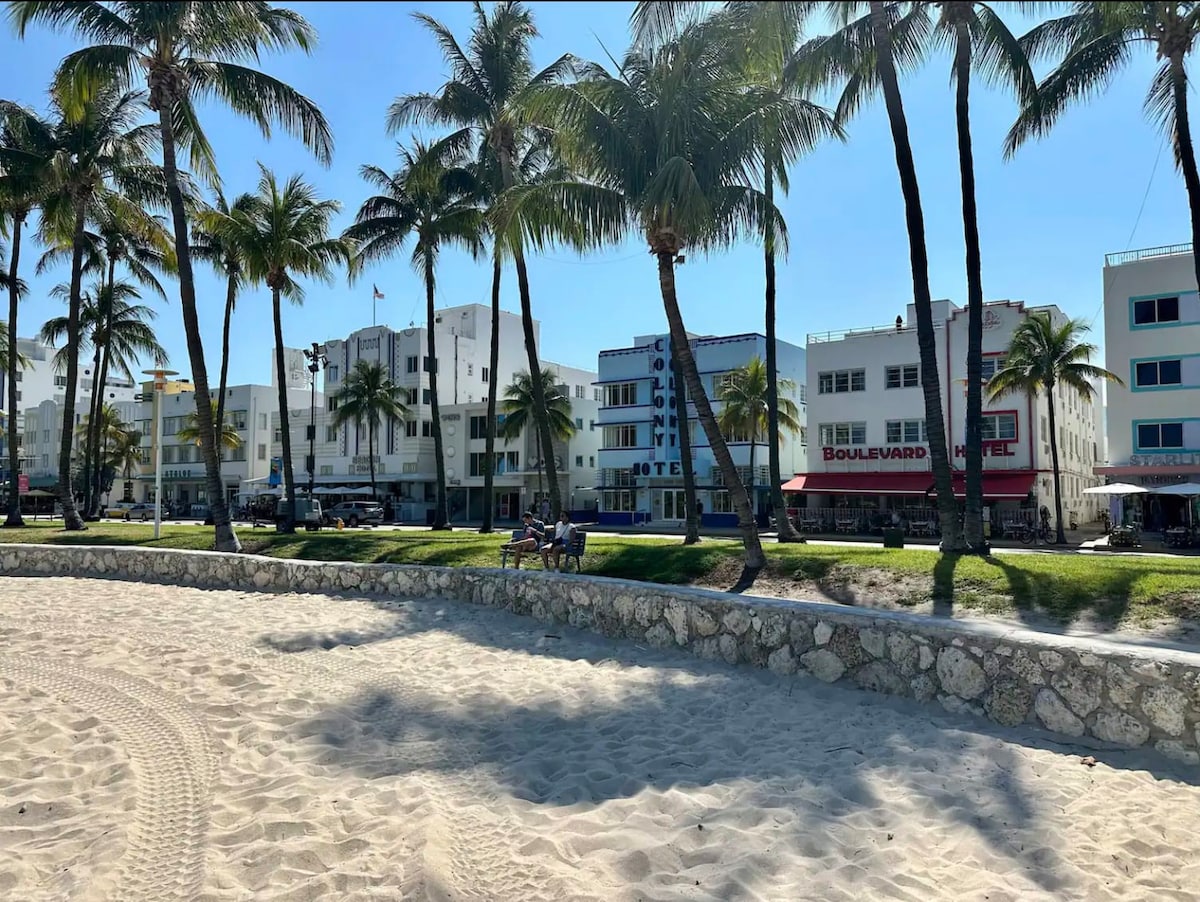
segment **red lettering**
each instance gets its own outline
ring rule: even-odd
[[[903,452],[903,459],[911,459],[915,458],[916,454],[917,448],[910,447],[902,448]]]
[[[874,460],[879,459],[880,453],[880,449],[875,448],[871,448],[868,454],[868,458]],[[886,452],[887,449],[882,449]]]
[[[918,459],[924,459],[928,454],[928,450],[925,446],[920,446],[915,449],[916,453],[915,457]]]
[[[835,456],[835,449],[828,447],[823,447],[822,452],[823,460],[828,461],[833,460]]]
[[[835,452],[835,456],[837,460],[845,460],[847,456],[845,450],[839,449]]]

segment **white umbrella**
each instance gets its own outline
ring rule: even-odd
[[[1169,486],[1162,486],[1152,490],[1154,494],[1184,496],[1200,496],[1200,484],[1194,483],[1186,483]]]
[[[1118,495],[1140,494],[1149,492],[1146,488],[1130,484],[1120,483],[1115,483],[1106,485],[1093,487],[1083,490],[1083,494]]]
[[[344,494],[361,495],[365,495],[369,496],[374,494],[374,491],[368,486],[361,487],[344,490]]]
[[[322,486],[314,489],[314,494],[333,494],[342,490],[335,487],[328,487]]]

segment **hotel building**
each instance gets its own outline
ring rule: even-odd
[[[602,428],[599,523],[607,525],[680,524],[686,516],[669,335],[636,336],[631,347],[601,351],[598,358],[599,428]],[[690,337],[690,344],[705,391],[719,416],[721,390],[733,373],[756,356],[765,359],[766,339],[760,334]],[[689,399],[687,416],[702,523],[709,526],[735,526],[737,519],[708,442],[696,418],[695,406]],[[777,341],[778,374],[796,384],[791,398],[800,410],[801,435],[781,437],[781,472],[790,474],[803,464],[805,432],[805,351],[797,346]],[[769,507],[768,450],[763,436],[728,436],[729,448],[743,483],[751,490],[756,513],[763,518]]]
[[[908,305],[907,317],[892,325],[808,336],[807,370],[811,437],[806,471],[784,485],[785,491],[803,496],[799,508],[853,508],[864,512],[925,509],[935,506],[921,384],[914,305]],[[984,497],[995,526],[1014,516],[1021,506],[1054,508],[1047,398],[1011,395],[993,402],[985,396],[983,411]],[[1081,491],[1097,482],[1091,471],[1099,456],[1100,407],[1070,388],[1058,387],[1055,396],[1064,517],[1073,512],[1082,520],[1098,514],[1098,503]],[[944,299],[932,304],[943,412],[954,475],[955,496],[964,495],[967,311]],[[983,315],[983,373],[985,380],[1003,366],[1014,329],[1031,313],[1048,312],[1056,324],[1067,319],[1057,307],[1027,307],[1020,302],[999,301],[985,304]]]
[[[1095,472],[1111,480],[1149,487],[1200,481],[1200,295],[1197,291],[1192,244],[1183,244],[1106,255],[1103,279],[1106,367],[1121,378],[1125,385],[1109,384],[1107,417],[1108,461]],[[1161,505],[1180,505],[1183,501],[1171,496],[1155,496]],[[1168,520],[1174,518],[1175,511],[1163,510]]]

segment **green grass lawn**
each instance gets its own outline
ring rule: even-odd
[[[964,610],[994,615],[1035,614],[1063,624],[1087,616],[1108,624],[1137,626],[1161,619],[1200,621],[1200,559],[1048,554],[996,554],[989,559],[944,557],[932,550],[810,545],[767,545],[769,565],[756,592],[802,597],[818,595],[850,603],[890,602],[887,606],[941,611]],[[505,535],[481,536],[473,532],[358,531],[281,534],[268,529],[238,532],[247,552],[271,556],[316,560],[497,567],[499,546]],[[684,547],[675,539],[639,539],[592,534],[588,541],[585,570],[594,574],[665,583],[727,587],[736,579],[741,545],[731,540],[707,539],[699,546]],[[83,533],[67,533],[50,523],[37,523],[26,529],[0,531],[0,542],[124,545],[203,550],[212,548],[211,529],[197,526],[164,526],[157,542],[149,525],[96,523]]]

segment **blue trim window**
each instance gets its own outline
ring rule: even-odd
[[[1138,362],[1135,366],[1135,386],[1140,387],[1150,387],[1182,385],[1182,368],[1180,359]]]
[[[1183,422],[1167,422],[1165,423],[1142,423],[1137,425],[1137,444],[1140,449],[1163,450],[1174,450],[1183,448]]]
[[[1180,300],[1178,296],[1165,297],[1136,300],[1133,304],[1133,326],[1140,326],[1153,325],[1167,323],[1176,323],[1180,321]]]

